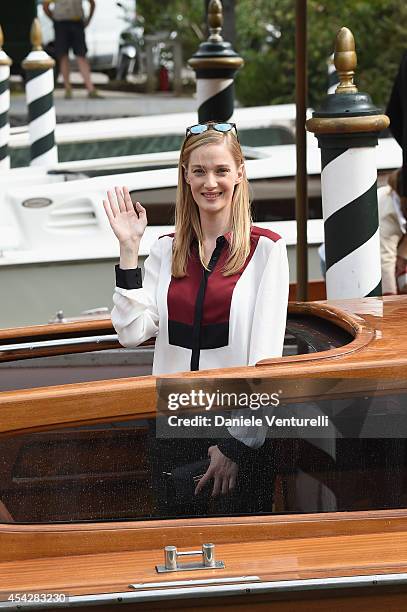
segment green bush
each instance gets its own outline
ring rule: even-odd
[[[235,80],[236,90],[236,98],[242,106],[256,106],[289,102],[294,100],[293,82],[291,78],[282,78],[281,74],[281,65],[279,57],[271,51],[261,54],[255,51],[251,51],[244,55],[245,63],[243,67],[239,72]]]

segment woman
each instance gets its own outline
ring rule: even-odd
[[[263,358],[281,356],[285,329],[288,294],[288,268],[285,244],[278,234],[251,225],[249,188],[235,124],[210,122],[188,128],[180,154],[175,226],[175,234],[163,236],[153,245],[146,261],[144,281],[141,280],[141,270],[137,268],[139,245],[147,224],[146,211],[138,201],[134,207],[127,188],[115,188],[115,194],[109,192],[104,207],[112,228],[120,243],[120,265],[116,267],[116,285],[112,320],[122,345],[134,347],[152,336],[156,336],[153,374],[158,375],[184,371],[252,365]],[[210,466],[195,490],[198,494],[209,480],[214,480],[213,495],[229,492],[235,487],[239,461],[264,444],[264,431],[249,439],[245,431],[231,431],[233,437],[209,448]]]

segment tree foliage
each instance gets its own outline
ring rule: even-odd
[[[205,37],[206,27],[206,18],[204,12],[204,0],[160,0],[160,2],[156,2],[149,0],[137,0],[137,12],[144,17],[145,22],[144,24],[146,34],[152,34],[161,31],[171,32],[177,30],[178,36],[182,43],[184,61],[187,61],[196,50]]]
[[[354,34],[358,59],[355,81],[360,91],[369,93],[376,104],[386,106],[402,54],[407,48],[407,6],[404,0],[343,0],[339,3],[335,0],[307,0],[308,62],[308,97],[310,106],[318,106],[327,89],[327,59],[333,50],[336,33],[343,26],[349,27]],[[254,10],[252,0],[238,0],[238,30],[239,51],[246,60],[246,65],[237,79],[237,96],[244,105],[293,102],[295,94],[295,0],[260,0]],[[281,37],[266,47],[261,41],[261,34],[268,22],[281,32]]]
[[[308,24],[308,89],[309,105],[316,107],[325,95],[327,88],[327,59],[333,50],[336,32],[344,25],[351,29],[355,37],[358,62],[355,80],[360,91],[369,93],[376,104],[384,106],[387,102],[402,54],[407,48],[407,3],[402,0],[307,0]],[[236,48],[245,60],[245,65],[237,75],[236,90],[238,99],[244,106],[293,102],[295,94],[295,0],[236,0]],[[138,7],[152,29],[160,29],[157,24],[164,19],[170,19],[175,26],[180,25],[181,38],[185,47],[184,56],[187,60],[197,48],[200,42],[199,32],[205,32],[204,0],[161,0],[160,11],[156,10],[157,4],[147,0],[138,0]],[[267,24],[276,36],[267,42]],[[182,21],[175,15],[183,15]]]

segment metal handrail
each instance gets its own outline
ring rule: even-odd
[[[98,336],[93,336],[74,338],[63,338],[51,340],[32,341],[15,344],[8,344],[0,345],[0,357],[8,357],[17,356],[21,353],[28,351],[34,353],[39,350],[55,348],[71,347],[80,345],[95,344],[99,345],[106,344],[110,344],[113,342],[118,342],[118,334],[108,334],[110,335]]]

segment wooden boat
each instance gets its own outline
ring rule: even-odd
[[[312,434],[272,442],[278,457],[272,505],[256,513],[227,511],[221,502],[208,501],[204,513],[173,505],[166,516],[159,514],[151,466],[151,419],[156,419],[157,379],[150,375],[130,377],[136,366],[127,361],[127,352],[119,348],[109,320],[80,322],[0,331],[1,381],[10,383],[0,396],[0,599],[3,607],[91,607],[101,611],[125,605],[138,610],[168,609],[181,610],[212,609],[305,610],[405,610],[407,605],[407,516],[405,488],[405,439],[404,424],[407,363],[407,332],[401,323],[407,313],[407,299],[402,296],[331,302],[290,303],[286,343],[292,350],[284,358],[265,360],[253,367],[183,373],[160,382],[190,389],[199,384],[214,388],[275,385],[284,390],[284,404],[303,411],[322,400],[340,408],[341,425],[369,416],[372,438],[336,440],[336,449],[315,441]],[[205,547],[196,571],[185,571],[178,555],[175,570],[158,574],[156,567],[164,563],[164,546],[175,546],[180,553],[195,552],[208,542],[215,544],[217,565],[213,566],[212,547]],[[174,549],[167,550],[167,565],[174,564]]]

